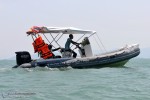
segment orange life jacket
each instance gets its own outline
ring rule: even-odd
[[[44,46],[40,48],[41,53],[40,51],[41,55],[41,57],[44,59],[52,58],[53,56],[53,54],[49,49],[47,44],[44,45]]]
[[[38,50],[37,46],[36,45],[34,41],[32,44],[34,48],[34,52],[35,54]]]
[[[35,39],[35,40],[32,44],[34,48],[34,51],[35,53],[41,51],[38,49],[42,47],[46,44],[45,43],[40,35],[39,37]]]
[[[40,53],[42,58],[44,59],[51,58],[53,57],[53,53],[49,50],[48,46],[43,40],[41,36],[39,36],[39,37],[35,39],[35,40],[32,44],[34,48],[34,52],[36,53],[36,52]]]

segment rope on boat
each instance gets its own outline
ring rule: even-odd
[[[94,39],[96,42],[100,50],[103,52],[103,51],[100,45],[96,39],[94,35],[93,34]]]
[[[89,38],[93,35],[97,33],[95,32],[88,37]]]
[[[94,37],[96,42],[101,50],[103,53],[103,51],[99,43],[96,39],[94,35],[95,34],[96,34],[98,39],[100,42],[102,46],[106,53],[107,51],[101,40],[96,32],[95,32],[88,37],[89,39],[92,35]]]
[[[106,53],[107,51],[100,38],[98,35],[99,34],[96,34],[101,44],[105,51]]]

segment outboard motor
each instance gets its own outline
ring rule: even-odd
[[[25,63],[30,63],[31,61],[31,57],[29,52],[25,51],[18,51],[20,52],[15,52],[16,54],[16,61],[17,65],[12,68],[16,68],[21,65]]]

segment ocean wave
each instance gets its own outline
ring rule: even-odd
[[[42,67],[30,68],[24,68],[24,70],[29,71],[27,72],[40,71],[64,71],[73,69],[73,68],[69,66],[69,67],[55,68]]]
[[[12,68],[0,68],[0,72],[7,72],[12,70]]]

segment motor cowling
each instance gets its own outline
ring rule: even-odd
[[[15,52],[16,54],[16,62],[19,67],[21,64],[22,64],[31,62],[31,56],[29,52],[25,51],[18,51],[20,52]]]

